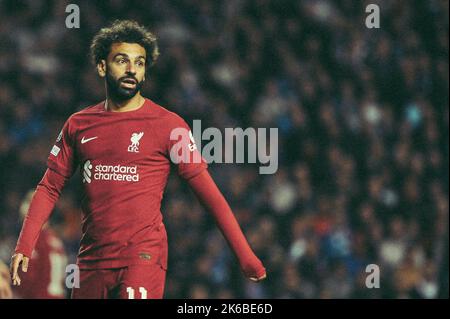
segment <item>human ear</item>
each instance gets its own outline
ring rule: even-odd
[[[100,77],[102,77],[102,78],[106,76],[106,62],[105,60],[101,60],[97,65],[97,71]]]

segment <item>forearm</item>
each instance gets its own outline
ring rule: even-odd
[[[230,207],[222,194],[208,172],[207,170],[187,181],[200,201],[210,213],[214,216],[219,228],[239,260],[241,267],[246,275],[255,275],[259,277],[265,273],[264,267],[260,261],[255,255],[249,245]]]
[[[17,253],[21,253],[30,258],[31,254],[35,246],[41,230],[43,226],[49,218],[54,206],[60,195],[66,181],[66,178],[49,169],[48,168],[42,179],[37,186],[29,207],[28,212],[24,220],[15,251]]]

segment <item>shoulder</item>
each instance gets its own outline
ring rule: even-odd
[[[79,118],[84,116],[85,115],[95,114],[100,112],[104,110],[104,101],[99,102],[99,103],[85,107],[78,111],[74,113],[70,116],[68,120],[71,121],[77,120]]]
[[[170,145],[171,141],[173,140],[172,135],[175,134],[178,136],[182,134],[186,134],[190,129],[188,125],[182,117],[166,108],[155,103],[151,101],[149,109],[153,116],[152,115],[151,127],[154,133],[158,138],[158,139],[164,146]]]
[[[96,104],[85,107],[78,111],[70,115],[67,119],[65,125],[69,131],[73,131],[77,129],[81,124],[85,122],[85,120],[89,118],[89,115],[96,114],[98,114],[102,112],[104,105],[104,101],[103,101]]]
[[[174,112],[169,110],[166,108],[148,99],[147,100],[149,101],[151,111],[155,116],[155,117],[162,121],[164,127],[167,128],[184,127],[187,125],[184,119],[180,116]]]

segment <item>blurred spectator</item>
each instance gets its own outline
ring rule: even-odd
[[[68,261],[62,241],[56,235],[49,223],[45,223],[38,239],[34,250],[30,259],[28,271],[20,274],[22,282],[20,286],[14,286],[14,293],[17,298],[28,299],[58,299],[65,298],[68,294],[65,283],[65,272]],[[34,190],[30,190],[26,195],[19,209],[22,219],[26,216],[32,197],[34,194]]]
[[[9,273],[9,269],[7,265],[0,261],[0,299],[10,299],[14,296],[13,295],[11,287],[11,281]]]

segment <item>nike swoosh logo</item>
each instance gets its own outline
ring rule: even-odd
[[[81,141],[81,144],[83,144],[95,139],[98,138],[97,136],[85,139],[84,135]]]

